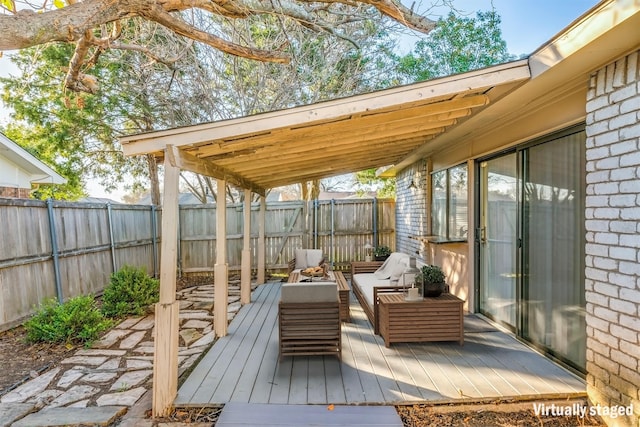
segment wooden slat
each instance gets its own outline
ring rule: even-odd
[[[583,382],[508,335],[489,326],[468,331],[464,347],[454,343],[425,343],[397,344],[385,349],[382,338],[375,335],[360,305],[353,301],[351,308],[352,322],[342,324],[342,360],[332,356],[302,356],[278,358],[278,330],[276,316],[280,283],[258,286],[253,302],[244,306],[230,325],[228,336],[218,340],[182,386],[176,403],[195,406],[214,403],[241,402],[281,403],[392,404],[425,400],[440,401],[464,399],[466,395],[478,398],[584,393],[585,386]],[[323,402],[322,383],[327,393]]]

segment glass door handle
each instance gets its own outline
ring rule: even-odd
[[[487,243],[486,226],[483,226],[479,228],[480,240],[481,244],[485,244]]]

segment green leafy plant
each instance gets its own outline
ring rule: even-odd
[[[102,298],[102,310],[105,315],[111,317],[123,317],[129,315],[140,315],[144,314],[150,305],[157,302],[159,297],[159,281],[149,276],[144,269],[126,265],[121,269],[111,275],[110,281],[109,285],[105,288]]]
[[[60,342],[89,344],[99,337],[101,333],[108,329],[113,324],[110,320],[105,318],[97,306],[93,295],[73,297],[61,305],[55,298],[44,301],[35,315],[24,324],[27,335],[27,340],[33,342]]]
[[[423,283],[444,283],[445,279],[445,275],[443,271],[439,266],[433,265],[425,265],[420,269],[420,273],[416,277],[416,281],[420,281]]]
[[[374,255],[377,257],[382,257],[389,256],[391,253],[390,247],[382,245],[384,246],[377,246],[374,250]]]

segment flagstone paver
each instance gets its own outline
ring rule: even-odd
[[[145,331],[139,331],[133,333],[126,338],[122,340],[119,346],[119,348],[124,349],[131,349],[133,348],[141,342],[145,335]]]
[[[59,366],[19,386],[0,398],[0,427],[11,425],[19,426],[89,425],[108,425],[125,410],[136,403],[151,386],[150,379],[153,373],[154,333],[154,314],[143,317],[133,317],[124,320],[107,333],[90,348],[77,350],[72,356],[61,361]],[[214,293],[212,284],[183,289],[177,293],[181,304],[180,321],[180,334],[183,338],[179,350],[179,373],[189,369],[210,346],[214,339],[212,310]],[[230,287],[228,303],[228,314],[231,319],[240,307],[239,300],[239,287]]]
[[[37,394],[42,393],[49,385],[62,368],[55,368],[18,387],[1,398],[0,402],[4,403],[23,402]]]
[[[14,423],[12,427],[78,426],[84,424],[88,424],[98,426],[107,426],[119,416],[126,412],[126,407],[106,407],[76,408],[69,408],[71,407],[46,409],[30,415]]]
[[[11,425],[15,420],[22,418],[26,415],[30,413],[34,408],[34,404],[16,403],[0,403],[0,427],[7,427]]]

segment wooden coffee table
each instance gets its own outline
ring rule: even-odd
[[[328,281],[334,281],[337,283],[340,305],[340,320],[346,322],[350,321],[349,302],[349,298],[350,288],[342,272],[340,271],[329,271]],[[289,274],[288,283],[296,283],[302,281],[303,279],[307,279],[298,272],[293,272]]]
[[[425,298],[419,301],[405,301],[404,295],[395,293],[379,294],[378,323],[381,336],[384,338],[386,347],[395,342],[458,341],[462,346],[464,341],[463,322],[463,301],[452,294],[446,294],[433,298]]]

